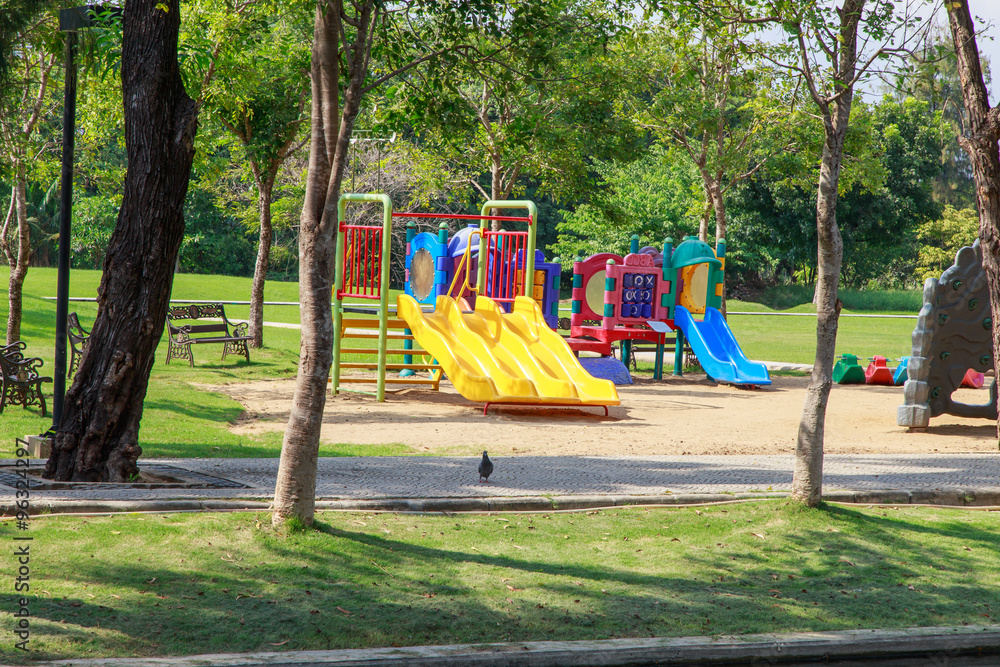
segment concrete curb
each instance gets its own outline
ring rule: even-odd
[[[471,667],[535,667],[668,665],[797,664],[820,662],[824,664],[864,660],[883,665],[916,664],[921,659],[931,664],[953,664],[963,657],[972,657],[979,660],[1000,654],[1000,626],[969,626],[953,628],[938,627],[891,630],[861,630],[732,636],[597,640],[591,641],[551,641],[466,645],[235,654],[214,654],[169,658],[88,659],[33,663],[53,667],[197,667],[321,667],[327,665],[339,667],[430,667],[434,666]]]
[[[721,494],[694,493],[661,495],[585,495],[455,498],[396,498],[361,500],[317,500],[316,509],[325,510],[426,513],[575,511],[607,507],[695,505],[789,497],[785,492]],[[110,501],[54,499],[31,502],[28,512],[33,516],[52,514],[103,514],[110,513],[269,510],[270,501],[194,499]],[[905,505],[912,504],[960,507],[1000,507],[1000,491],[993,489],[967,489],[915,490],[837,490],[824,493],[823,500],[827,502],[872,505]],[[17,509],[13,502],[0,503],[0,517],[16,516]]]

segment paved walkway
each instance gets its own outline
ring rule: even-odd
[[[651,496],[671,494],[766,493],[791,490],[793,456],[672,456],[644,457],[526,456],[495,459],[496,469],[488,485],[477,483],[477,457],[351,457],[319,459],[318,498],[355,500],[397,498],[480,498],[594,495],[619,496]],[[892,490],[911,492],[1000,492],[1000,455],[968,454],[914,455],[852,455],[826,457],[824,492]],[[271,499],[279,459],[143,459],[142,470],[199,484],[201,488],[123,488],[106,484],[77,484],[72,488],[48,489],[32,483],[32,498],[37,501],[62,499],[93,500],[219,499]],[[0,502],[13,499],[16,480],[12,467],[0,467]]]

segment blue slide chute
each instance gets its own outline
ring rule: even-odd
[[[709,376],[717,381],[738,385],[771,385],[771,380],[764,364],[752,362],[747,359],[722,315],[716,308],[707,307],[703,321],[695,320],[684,306],[676,306],[675,310],[674,325],[683,332],[703,369]]]

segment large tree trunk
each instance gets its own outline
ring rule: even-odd
[[[980,217],[979,236],[983,252],[983,259],[988,281],[992,312],[993,350],[995,361],[1000,347],[1000,326],[995,326],[1000,319],[1000,157],[998,153],[998,140],[1000,136],[1000,113],[997,108],[990,109],[976,42],[974,25],[971,18],[967,0],[948,1],[946,5],[958,62],[964,103],[968,118],[969,135],[958,139],[970,157],[976,188],[977,205]],[[1000,422],[998,422],[998,439],[1000,439]]]
[[[28,222],[26,199],[26,181],[22,178],[17,178],[13,191],[15,215],[17,226],[17,252],[8,254],[13,261],[10,266],[9,283],[9,306],[6,333],[6,343],[10,344],[20,339],[20,334],[22,315],[22,304],[23,284],[27,274],[30,257],[30,230]]]
[[[845,86],[843,93],[823,108],[825,134],[818,190],[817,212],[818,256],[818,276],[816,289],[817,323],[817,345],[811,379],[804,402],[798,431],[791,497],[811,506],[819,505],[822,493],[823,450],[826,408],[832,384],[832,372],[840,308],[838,286],[842,264],[843,245],[836,215],[839,179],[844,145],[853,98],[853,86],[842,82],[852,82],[856,70],[857,32],[864,0],[847,0],[841,10],[840,49],[835,78]]]
[[[125,13],[122,52],[122,83],[128,167],[117,225],[108,245],[98,297],[98,313],[86,351],[65,402],[65,408],[44,474],[51,479],[81,481],[125,481],[139,472],[135,462],[141,454],[138,439],[141,414],[156,347],[162,334],[175,265],[184,230],[183,205],[193,158],[197,108],[184,89],[177,62],[177,42],[180,19],[179,0],[168,0],[165,9],[159,0],[131,0]]]
[[[251,290],[249,324],[250,346],[256,348],[263,347],[263,312],[264,290],[273,235],[271,208],[273,187],[277,169],[263,175],[255,165],[255,178],[258,191],[258,199],[260,230],[258,250]]]

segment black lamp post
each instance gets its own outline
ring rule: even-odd
[[[65,76],[62,145],[59,236],[56,313],[56,330],[53,393],[53,416],[52,431],[56,430],[61,419],[66,387],[67,366],[66,359],[68,303],[73,177],[76,127],[77,69],[75,60],[77,43],[77,32],[92,25],[94,16],[109,9],[120,13],[120,8],[89,5],[59,10],[59,30],[66,33],[65,54]]]

